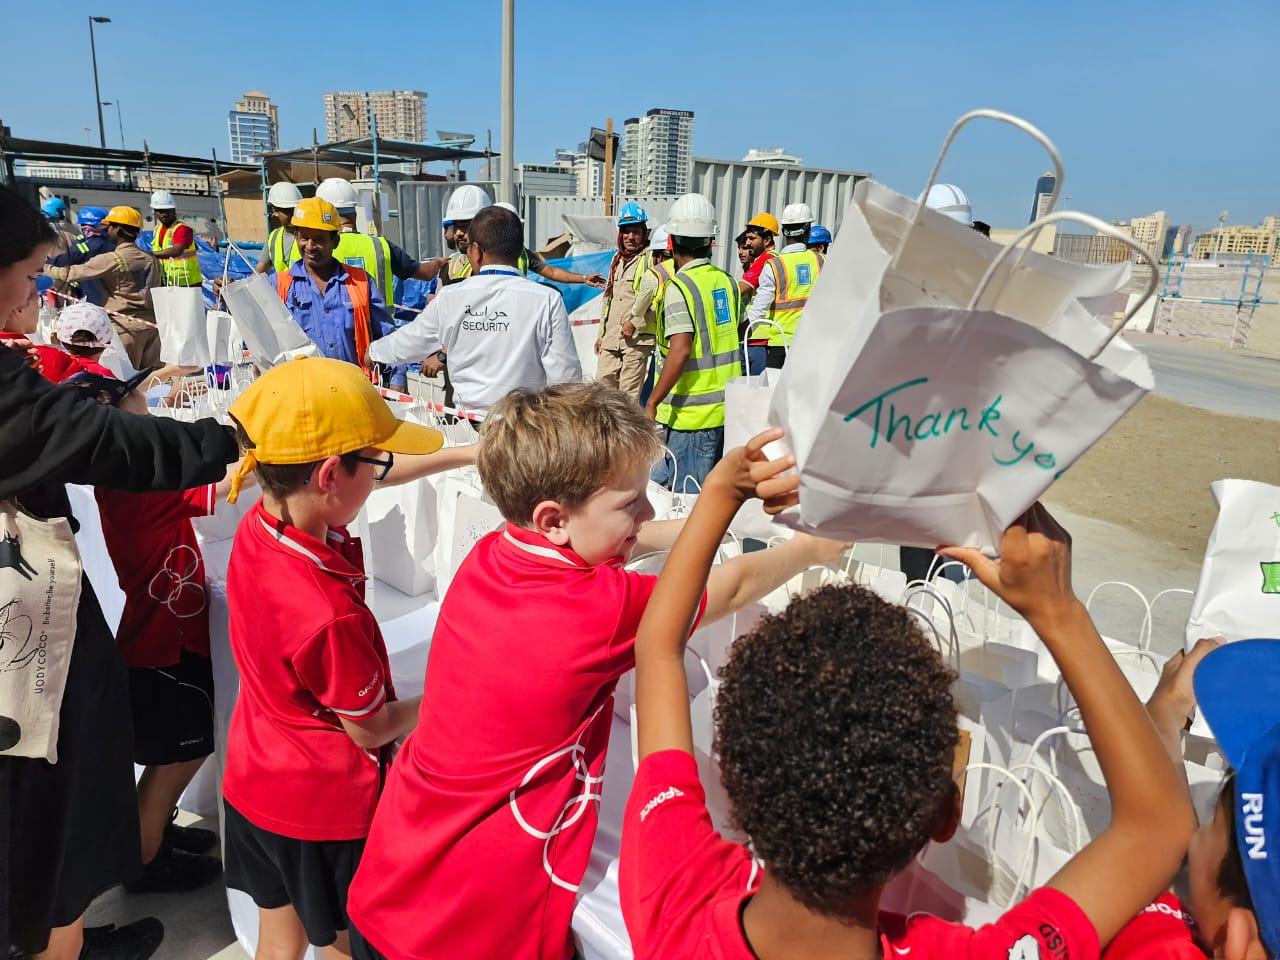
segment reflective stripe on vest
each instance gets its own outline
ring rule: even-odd
[[[356,356],[362,359],[366,357],[370,344],[374,338],[370,305],[369,276],[364,270],[354,266],[344,265],[350,281],[344,285],[352,306],[354,339]],[[282,303],[287,306],[288,293],[296,279],[291,272],[277,273],[277,290]],[[370,372],[370,366],[362,364],[366,372]]]
[[[191,245],[176,257],[159,260],[166,286],[198,286],[204,281],[199,265],[194,232]],[[176,220],[170,227],[157,224],[154,234],[152,247],[154,251],[162,251],[172,244],[168,240],[169,235],[185,224]]]
[[[769,326],[768,342],[770,346],[786,346],[794,339],[798,321],[825,261],[824,257],[814,251],[806,250],[778,254],[766,264],[766,269],[772,270],[775,278],[775,292],[773,304],[766,313],[766,318],[777,324],[781,330]]]
[[[670,393],[658,407],[658,421],[674,429],[685,430],[709,429],[724,426],[724,388],[729,380],[741,374],[741,352],[738,337],[739,293],[736,282],[723,271],[710,264],[703,264],[676,274],[671,281],[684,299],[695,327],[690,354],[683,371]],[[670,350],[664,336],[657,344],[664,361]]]
[[[293,261],[300,258],[300,253],[298,249],[294,235],[283,227],[278,227],[272,231],[268,239],[268,250],[274,269],[277,273],[286,273]],[[285,246],[286,239],[288,244],[287,250]],[[293,255],[297,253],[297,258]]]
[[[469,259],[465,254],[455,252],[449,258],[447,270],[448,281],[452,282],[469,278],[473,272],[473,268]]]

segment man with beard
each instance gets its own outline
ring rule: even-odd
[[[324,356],[360,365],[371,342],[392,332],[394,328],[380,293],[363,269],[341,262],[335,256],[341,223],[337,208],[321,198],[304,198],[295,206],[292,222],[301,259],[290,266],[289,271],[275,274],[278,293],[291,314]]]

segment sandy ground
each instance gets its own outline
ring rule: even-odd
[[[1208,487],[1211,482],[1226,477],[1260,480],[1274,484],[1280,477],[1280,425],[1276,421],[1218,414],[1149,394],[1049,490],[1046,499],[1071,511],[1119,525],[1199,558],[1202,554],[1217,511]]]

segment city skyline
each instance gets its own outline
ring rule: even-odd
[[[1190,83],[1179,68],[1225,48],[1242,62],[1264,62],[1280,20],[1280,7],[1271,0],[1245,0],[1204,19],[1201,7],[1178,0],[1162,5],[1160,15],[1086,0],[1057,15],[1049,32],[1036,9],[1008,0],[966,9],[928,0],[856,11],[833,0],[814,0],[806,16],[806,59],[822,68],[803,80],[787,80],[778,66],[748,72],[745,51],[761,37],[747,20],[725,17],[717,5],[682,7],[682,31],[715,38],[688,84],[681,53],[658,44],[646,49],[645,75],[673,78],[665,93],[640,92],[634,78],[611,69],[564,71],[562,55],[573,51],[559,25],[581,21],[580,3],[544,0],[516,5],[516,162],[544,163],[612,115],[616,125],[659,102],[691,109],[698,118],[695,155],[733,160],[763,145],[783,144],[812,168],[866,170],[902,194],[917,195],[952,121],[970,108],[994,107],[1022,115],[1049,133],[1062,153],[1069,206],[1109,221],[1165,209],[1171,222],[1209,229],[1225,207],[1237,223],[1254,224],[1277,212],[1271,163],[1280,135],[1274,124],[1259,123],[1254,98],[1224,95],[1216,85]],[[474,132],[479,143],[499,131],[499,6],[485,3],[407,15],[374,46],[335,40],[331,29],[346,9],[323,0],[301,19],[280,8],[230,0],[200,32],[200,46],[218,50],[217,70],[199,71],[197,81],[169,90],[126,64],[168,8],[153,1],[78,3],[70,12],[109,15],[97,36],[102,99],[122,101],[133,146],[146,137],[152,150],[203,156],[225,142],[226,107],[253,86],[270,91],[286,120],[283,148],[309,145],[312,127],[324,138],[323,92],[337,90],[429,90],[433,128]],[[37,94],[0,102],[0,117],[17,136],[82,143],[82,127],[97,127],[87,40],[45,7],[18,6],[7,15],[16,35],[59,35],[59,83],[41,85]],[[1044,151],[1022,136],[985,122],[961,132],[941,174],[967,191],[979,219],[1012,226],[1026,221],[1028,185],[1046,168]],[[47,67],[47,53],[32,45],[16,45],[0,66],[4,89],[23,90]],[[1081,69],[1081,58],[1120,65],[1130,63],[1135,49],[1160,49],[1165,70],[1149,86],[1125,81],[1121,67],[1106,72]],[[591,7],[593,31],[620,37],[635,24],[625,9]],[[447,36],[449,58],[423,58],[424,42]],[[794,108],[797,87],[813,93],[804,110]],[[333,50],[335,56],[302,57],[302,49]]]

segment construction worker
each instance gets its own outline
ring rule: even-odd
[[[623,324],[623,335],[632,336],[632,331],[650,329],[654,332],[655,339],[660,320],[662,301],[666,286],[676,271],[671,248],[671,237],[664,224],[651,233],[649,253],[651,264],[640,279],[630,316]],[[655,365],[654,357],[651,353],[639,399],[640,406],[645,405],[652,391]]]
[[[769,259],[775,255],[775,242],[779,232],[778,220],[768,212],[757,213],[747,224],[741,236],[748,253],[747,259],[739,258],[743,266],[743,276],[739,283],[744,309],[748,309],[758,287],[760,275]],[[768,341],[763,328],[753,331],[756,336],[748,338],[747,363],[752,370],[762,369]],[[739,335],[748,333],[744,328]]]
[[[787,347],[795,334],[797,323],[815,283],[825,258],[806,248],[814,217],[807,203],[789,203],[782,213],[781,232],[785,244],[778,253],[770,258],[760,273],[757,291],[747,311],[747,328],[749,337],[759,321],[771,321],[759,327],[768,332],[765,364],[760,366],[758,353],[748,359],[749,373],[755,375],[765,367],[780,369],[785,361]]]
[[[656,329],[649,322],[636,326],[633,309],[641,284],[653,261],[649,250],[650,240],[646,211],[638,203],[630,202],[623,207],[617,221],[617,247],[610,264],[608,279],[602,299],[600,327],[594,349],[599,358],[596,379],[638,401],[655,344]]]
[[[663,439],[672,453],[653,470],[652,480],[671,489],[684,490],[690,477],[700,485],[724,451],[724,386],[741,372],[741,354],[738,337],[740,294],[737,283],[709,260],[717,226],[714,208],[705,196],[696,193],[683,195],[672,205],[667,225],[677,272],[664,289],[657,344],[662,360],[661,372],[646,405],[646,412],[662,426]],[[679,473],[670,465],[673,459]]]
[[[473,184],[465,184],[455,189],[450,195],[442,221],[446,244],[453,253],[449,255],[447,269],[441,273],[441,283],[446,285],[468,278],[472,273],[472,265],[466,253],[469,241],[468,233],[471,220],[479,211],[492,205],[492,199],[482,190]]]
[[[532,272],[549,281],[566,284],[584,284],[599,288],[605,288],[606,279],[600,274],[581,274],[550,265],[541,255],[525,246],[516,267],[527,277]],[[515,213],[519,219],[520,214],[515,205],[501,200],[493,205]]]
[[[156,190],[151,194],[150,203],[156,222],[152,243],[152,255],[160,261],[165,286],[197,287],[202,285],[203,279],[199,266],[195,235],[192,229],[177,218],[175,198],[168,190]]]
[[[336,255],[340,236],[340,216],[334,205],[318,196],[297,202],[291,222],[301,257],[288,270],[274,274],[278,294],[291,314],[324,356],[360,364],[371,342],[391,332],[393,325],[378,287],[364,269],[341,261]]]
[[[285,272],[292,261],[298,258],[294,256],[297,249],[292,222],[294,208],[303,198],[297,186],[287,181],[280,181],[270,187],[267,198],[271,221],[276,225],[269,233],[255,269],[256,273]]]
[[[47,262],[55,266],[70,266],[86,262],[96,255],[112,251],[116,245],[107,235],[102,222],[109,212],[104,207],[81,207],[77,214],[77,223],[79,230],[70,240],[65,249],[50,257]],[[71,286],[70,295],[78,297],[99,306],[105,303],[106,295],[97,281],[85,280]]]
[[[825,257],[832,241],[832,237],[829,229],[821,225],[816,224],[811,227],[806,245],[808,249]]]
[[[144,220],[138,210],[125,206],[115,206],[102,221],[114,246],[111,251],[99,254],[80,264],[65,267],[45,266],[45,273],[62,282],[98,281],[107,297],[105,303],[132,366],[138,370],[157,367],[160,359],[160,342],[155,323],[150,290],[160,284],[159,270],[154,258],[136,245]]]

